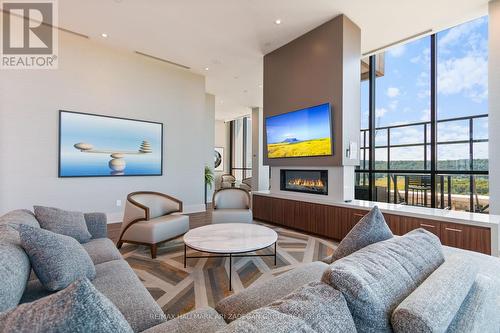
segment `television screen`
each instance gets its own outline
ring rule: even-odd
[[[330,103],[320,105],[299,110],[292,112],[266,118],[266,127],[268,158],[281,158],[300,157],[323,156],[332,155],[331,131],[330,110]]]

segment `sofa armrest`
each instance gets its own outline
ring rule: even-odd
[[[95,213],[85,213],[84,216],[87,228],[93,239],[100,238],[107,238],[107,219],[106,214],[94,212]]]

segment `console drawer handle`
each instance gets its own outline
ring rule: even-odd
[[[422,227],[435,228],[435,226],[433,225],[421,223],[420,226]]]
[[[446,227],[445,230],[455,232],[462,232],[462,230],[453,228],[450,228]]]
[[[359,217],[364,217],[364,215],[362,214],[354,213],[354,216]]]

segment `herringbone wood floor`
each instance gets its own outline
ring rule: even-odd
[[[261,283],[278,275],[304,264],[321,259],[332,253],[337,244],[335,242],[277,226],[268,225],[278,233],[277,252],[277,263],[275,267],[273,257],[246,257],[233,259],[232,279],[234,292],[228,290],[229,263],[227,258],[211,258],[189,259],[185,269],[183,264],[184,252],[182,237],[168,242],[158,248],[158,255],[156,259],[151,259],[148,247],[129,244],[125,244],[120,251],[152,296],[161,307],[168,319],[200,307],[207,306],[213,307],[222,299],[251,285]],[[211,210],[205,213],[190,214],[190,227],[194,228],[211,223]],[[109,237],[115,241],[119,235],[120,223],[108,225]],[[273,249],[267,248],[256,253],[273,254]],[[189,255],[195,252],[188,250]]]

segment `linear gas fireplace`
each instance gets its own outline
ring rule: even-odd
[[[280,169],[280,190],[285,191],[290,191],[308,193],[326,195],[328,195],[328,170],[302,170]]]

